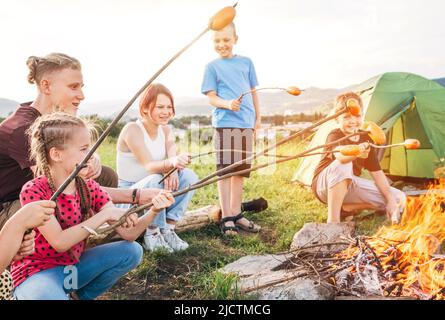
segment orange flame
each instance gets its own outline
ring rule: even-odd
[[[375,235],[366,240],[368,244],[374,251],[379,260],[388,284],[396,285],[402,287],[401,296],[413,296],[423,299],[445,299],[445,256],[435,254],[445,239],[445,180],[441,180],[440,183],[430,186],[427,194],[417,197],[408,197],[407,204],[400,224],[381,227]],[[344,258],[351,258],[361,250],[356,246],[351,246],[339,255]]]

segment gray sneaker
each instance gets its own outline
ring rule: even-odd
[[[142,246],[143,246],[145,250],[153,252],[153,251],[160,250],[165,250],[170,253],[174,251],[165,240],[159,229],[160,228],[158,228],[153,231],[149,232],[147,230],[144,236],[144,240]]]
[[[185,250],[189,247],[188,243],[181,239],[174,231],[175,230],[163,230],[162,235],[166,243],[175,251],[180,251]]]

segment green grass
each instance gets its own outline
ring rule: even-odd
[[[98,150],[102,163],[113,168],[115,171],[116,169],[116,145],[117,139],[115,138],[109,137],[99,146]]]
[[[294,235],[306,222],[325,222],[327,209],[313,195],[310,190],[290,182],[298,164],[298,159],[278,165],[274,171],[268,175],[253,172],[250,179],[246,179],[243,197],[244,201],[264,197],[268,202],[269,208],[263,212],[252,214],[247,213],[246,216],[262,226],[262,230],[259,234],[247,235],[243,234],[231,238],[223,237],[215,224],[202,229],[181,234],[182,238],[190,244],[189,249],[184,252],[172,254],[160,253],[145,253],[143,261],[137,269],[124,278],[104,297],[108,299],[244,299],[234,286],[237,278],[219,273],[218,269],[242,256],[281,252],[288,250]],[[218,204],[216,184],[196,190],[189,209],[193,209],[212,204]],[[99,151],[103,163],[115,168],[115,145],[116,141],[112,139],[103,143]],[[357,232],[361,234],[372,234],[383,222],[383,218],[371,218],[357,223]],[[214,165],[197,162],[190,166],[201,178],[215,170]],[[277,153],[290,155],[297,152],[299,147],[291,145],[281,147]]]

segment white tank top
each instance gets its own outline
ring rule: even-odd
[[[150,173],[145,169],[132,152],[122,152],[117,148],[117,156],[116,165],[119,178],[126,181],[135,183],[152,173]],[[143,133],[145,146],[149,152],[153,161],[157,161],[166,159],[165,135],[163,130],[160,125],[158,128],[157,137],[153,140],[151,139],[141,121],[137,119],[136,123]]]

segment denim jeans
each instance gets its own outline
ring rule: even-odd
[[[185,194],[175,197],[175,203],[171,206],[161,211],[154,220],[152,224],[162,229],[166,227],[166,219],[177,221],[183,216],[195,191],[194,190]],[[119,182],[119,188],[129,188],[133,189],[138,188],[164,188],[164,183],[158,183],[164,176],[160,174],[152,174],[137,182],[130,182],[120,179]],[[178,174],[179,178],[179,191],[198,181],[197,175],[190,169],[186,168],[187,169],[179,170]],[[131,206],[127,204],[122,204],[117,207],[124,208],[128,208]]]
[[[138,266],[141,261],[143,253],[142,247],[136,242],[120,241],[98,246],[87,250],[81,255],[80,260],[77,264],[68,266],[59,266],[38,272],[27,279],[15,288],[14,293],[15,298],[19,300],[69,300],[68,293],[74,290],[81,300],[92,300],[102,294],[110,288],[124,275]]]

